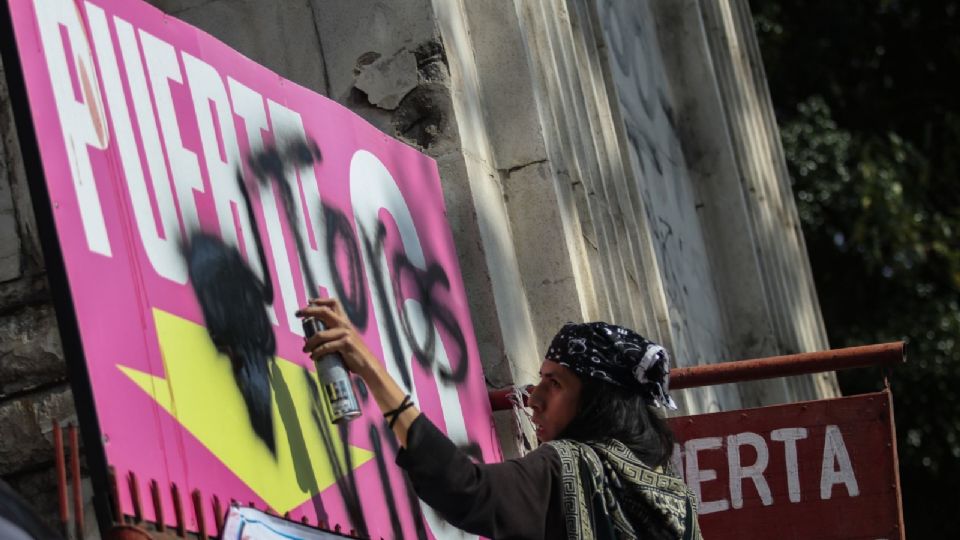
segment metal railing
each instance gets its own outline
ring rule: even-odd
[[[774,378],[866,367],[891,367],[906,362],[905,343],[901,342],[888,343],[814,352],[686,367],[672,369],[670,373],[670,389],[680,389]],[[513,405],[509,397],[513,392],[513,387],[488,391],[493,411],[510,409]]]

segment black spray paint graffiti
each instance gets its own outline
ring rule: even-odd
[[[294,205],[298,204],[288,178],[300,168],[311,167],[323,158],[318,147],[311,141],[295,140],[282,148],[270,146],[250,156],[248,163],[258,182],[268,188],[275,184],[282,200],[284,214],[288,224],[294,224],[298,214]],[[367,536],[366,520],[360,503],[348,445],[349,423],[340,425],[341,451],[345,457],[344,465],[337,458],[337,448],[330,430],[330,424],[326,409],[322,405],[321,395],[312,378],[304,372],[308,387],[311,391],[311,417],[315,423],[328,457],[328,465],[333,471],[337,487],[349,516],[352,525],[362,536]],[[309,295],[316,294],[319,290],[307,255],[305,240],[296,226],[291,226],[299,260],[302,267]],[[319,504],[318,492],[313,492],[314,504]],[[309,455],[302,458],[309,463]]]
[[[435,359],[437,335],[433,324],[426,324],[427,333],[423,343],[419,342],[403,303],[403,277],[408,274],[416,284],[423,312],[427,321],[435,322],[448,331],[456,347],[453,365],[457,366],[451,370],[440,368],[440,376],[445,382],[460,383],[467,377],[467,350],[465,337],[451,311],[435,299],[434,291],[438,285],[448,291],[450,287],[449,279],[440,265],[433,263],[425,270],[418,269],[402,251],[392,255],[394,273],[382,268],[376,268],[373,276],[374,288],[374,298],[380,305],[380,311],[386,318],[383,326],[403,383],[408,388],[412,388],[412,381],[404,359],[404,354],[401,342],[401,330],[417,361],[426,369],[432,369]],[[386,226],[382,221],[378,221],[373,239],[364,229],[359,231],[369,261],[379,261],[381,254],[385,252]],[[399,321],[390,316],[392,304],[398,306],[397,312]],[[391,299],[387,289],[387,280],[391,281],[395,297]],[[325,212],[338,213],[335,209],[325,207]],[[366,327],[352,321],[361,329]],[[360,279],[359,272],[353,276]],[[336,254],[329,252],[331,258]]]
[[[457,348],[455,356],[458,360],[451,371],[442,366],[439,371],[443,381],[455,383],[463,382],[467,374],[467,355],[466,340],[452,312],[442,304],[436,301],[433,293],[437,285],[448,292],[450,288],[449,280],[441,265],[433,263],[424,272],[417,268],[403,252],[397,252],[393,258],[395,271],[394,278],[394,289],[402,299],[402,277],[408,273],[416,284],[423,308],[429,319],[437,322],[448,332]],[[412,346],[415,357],[425,369],[431,369],[435,357],[437,336],[432,324],[427,325],[428,333],[422,346],[417,340],[405,310],[400,309],[400,324],[408,341]]]
[[[664,281],[672,335],[681,337],[673,342],[676,356],[696,356],[691,339],[692,332],[687,315],[690,311],[688,284],[709,282],[690,265],[685,263],[684,240],[688,232],[681,227],[688,212],[694,208],[690,179],[680,141],[676,115],[668,86],[655,26],[650,21],[648,5],[627,0],[602,0],[598,8],[603,17],[602,24],[610,56],[615,85],[624,91],[618,92],[619,102],[630,148],[636,160],[639,185],[644,192],[640,198],[650,221],[652,237],[657,244],[656,252]]]
[[[271,361],[277,348],[265,307],[273,303],[272,282],[268,275],[261,283],[237,250],[213,235],[197,232],[184,250],[193,286],[202,309],[210,336],[219,351],[230,357],[238,385],[246,403],[254,431],[275,454],[276,450],[270,405],[275,399],[294,459],[299,487],[312,494],[318,519],[326,520],[303,435],[299,428],[296,411],[285,381]],[[373,300],[379,304],[386,340],[405,386],[412,389],[412,380],[403,353],[405,344],[424,369],[433,371],[438,340],[437,327],[444,329],[454,346],[450,358],[451,369],[437,368],[441,380],[449,385],[465,381],[468,367],[466,338],[452,311],[437,298],[450,290],[450,279],[436,262],[421,270],[401,251],[386,254],[387,226],[379,221],[372,237],[362,230],[355,234],[349,217],[339,209],[323,204],[326,254],[329,260],[333,287],[353,324],[363,332],[370,320],[362,254],[370,261],[390,260],[393,269],[373,265]],[[300,228],[292,225],[297,218],[298,193],[291,184],[296,172],[323,159],[314,141],[295,140],[280,147],[270,146],[249,156],[248,165],[259,185],[277,189],[310,295],[318,291]],[[368,536],[368,527],[361,503],[349,446],[350,423],[340,425],[338,446],[316,383],[306,370],[302,373],[312,394],[310,416],[318,429],[338,491],[352,526],[361,536]],[[381,429],[371,423],[367,434],[373,451],[394,537],[403,538],[399,509],[386,464],[396,458],[397,442],[385,423]],[[237,175],[262,268],[266,274],[269,269],[249,195],[250,188],[239,171]],[[404,489],[418,540],[428,538],[421,507],[410,483],[405,476]],[[418,336],[403,303],[406,297],[418,297],[426,323],[426,335]],[[463,449],[476,459],[482,460],[478,445],[469,442]],[[365,404],[370,398],[361,382],[357,393]],[[404,283],[412,283],[413,291],[404,291]],[[389,295],[387,283],[391,283],[394,294]],[[338,254],[345,264],[337,266]],[[356,236],[362,239],[363,253]],[[397,317],[391,316],[395,305]]]
[[[201,308],[209,335],[217,350],[230,359],[236,381],[247,407],[253,429],[273,454],[276,450],[271,408],[272,394],[269,378],[270,365],[276,353],[276,342],[265,307],[273,302],[272,282],[268,279],[261,281],[244,261],[237,249],[224,243],[219,237],[197,231],[191,236],[185,250],[190,280]],[[254,224],[252,208],[241,175],[237,176],[250,219]],[[260,258],[261,268],[267,268],[262,243],[255,226],[253,232]]]
[[[348,269],[349,273],[346,281],[335,264],[331,264],[334,289],[352,323],[358,328],[366,329],[368,315],[366,291],[362,276],[362,266],[361,255],[354,236],[348,217],[343,212],[324,204],[322,213],[325,217],[327,254],[330,261],[335,261],[338,248],[342,245],[347,254]]]
[[[261,185],[268,186],[273,183],[279,190],[288,223],[294,224],[297,214],[295,208],[297,202],[294,197],[292,187],[285,177],[288,173],[303,167],[313,166],[316,161],[322,160],[319,148],[311,141],[294,141],[280,150],[274,145],[250,156],[248,164]],[[308,294],[317,294],[316,282],[306,254],[305,241],[300,234],[298,227],[292,227],[294,239],[299,257],[304,270],[304,277],[307,283]]]

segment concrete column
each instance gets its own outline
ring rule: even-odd
[[[679,2],[657,2],[652,5],[661,46],[677,105],[676,125],[696,193],[698,212],[722,310],[729,357],[715,357],[714,361],[772,356],[780,352],[772,321],[769,285],[760,265],[755,233],[741,185],[740,171],[737,165],[725,114],[725,105],[719,90],[698,3],[694,1]],[[737,385],[745,407],[787,401],[790,393],[783,379]]]
[[[577,245],[568,241],[569,220],[565,220],[561,208],[563,201],[557,190],[559,178],[557,162],[547,147],[550,129],[542,120],[540,98],[528,54],[528,45],[517,12],[498,3],[468,2],[464,6],[471,31],[470,35],[476,63],[485,125],[493,159],[502,187],[522,285],[527,296],[536,341],[537,363],[555,333],[566,321],[585,319],[584,299],[589,293],[584,290],[583,267],[577,265]]]
[[[695,365],[729,357],[729,345],[724,314],[708,246],[708,239],[699,213],[696,187],[687,163],[688,150],[680,138],[676,119],[683,100],[678,99],[652,8],[652,1],[630,2],[620,0],[597,0],[592,6],[597,38],[603,42],[601,59],[624,163],[636,191],[655,260],[654,267],[665,299],[664,318],[667,333],[677,365]],[[688,413],[738,407],[739,393],[728,387],[698,389],[685,393]]]
[[[471,194],[489,282],[485,288],[491,289],[510,374],[510,382],[529,382],[535,378],[540,361],[532,320],[520,273],[499,175],[488,135],[484,112],[483,94],[464,6],[460,0],[434,0],[433,7],[448,59],[453,110],[460,141],[460,154],[465,165],[469,190]],[[487,370],[488,376],[499,377],[502,370]],[[465,265],[471,263],[464,260],[461,252],[461,260]],[[479,319],[484,315],[473,311]]]
[[[729,0],[720,2],[700,2],[703,24],[707,31],[708,44],[727,118],[727,125],[741,179],[741,187],[755,234],[754,241],[768,296],[768,303],[779,352],[787,353],[826,349],[828,345],[792,191],[748,4],[741,0]],[[808,399],[840,395],[832,373],[792,379],[787,385],[789,399]]]

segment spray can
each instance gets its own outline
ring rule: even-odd
[[[316,361],[317,372],[323,391],[333,423],[337,424],[350,421],[360,416],[361,412],[352,385],[349,375],[339,354],[334,353],[325,355]],[[317,332],[324,329],[322,322],[312,317],[305,317],[302,322],[305,338],[308,339]]]

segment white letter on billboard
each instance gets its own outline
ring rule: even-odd
[[[850,458],[840,431],[836,425],[827,425],[826,428],[820,488],[822,500],[831,499],[833,484],[844,483],[850,497],[858,497],[859,489]],[[839,465],[839,469],[835,468],[835,463]]]
[[[108,148],[109,130],[99,89],[97,75],[78,6],[69,0],[35,0],[34,5],[43,48],[62,131],[80,215],[88,247],[93,252],[108,256],[112,253],[88,151],[88,145],[101,150]],[[61,24],[65,29],[73,55],[72,60],[83,101],[77,101],[66,52],[67,44],[62,41]]]
[[[159,217],[163,233],[157,231],[150,198],[131,123],[116,57],[104,11],[87,1],[86,8],[92,36],[94,40],[105,90],[127,187],[129,191],[134,216],[145,253],[157,274],[174,282],[184,284],[187,280],[186,266],[179,250],[179,223],[165,169],[159,177],[151,174],[153,189],[157,204]],[[126,40],[121,39],[121,47],[132,46],[137,66],[127,65],[127,72],[137,71],[142,82],[142,74],[139,56],[130,25],[115,17],[119,35],[121,25],[125,28]],[[152,149],[156,152],[162,166],[162,156],[159,145]],[[149,96],[144,94],[134,101],[148,100],[146,105],[149,109]],[[152,123],[153,117],[151,110],[150,117]]]
[[[807,432],[806,428],[783,428],[775,430],[771,433],[771,440],[780,441],[784,443],[785,459],[789,500],[793,503],[801,502],[801,494],[799,478],[796,441],[807,438]]]
[[[264,217],[264,222],[280,293],[282,309],[278,310],[286,320],[287,326],[293,333],[302,328],[299,319],[293,315],[298,305],[288,254],[284,247],[285,243],[274,192],[272,184],[257,182],[260,202]],[[235,114],[243,118],[251,153],[264,147],[262,132],[269,130],[263,96],[228,76],[228,86]],[[277,317],[271,310],[271,316],[275,322]],[[274,306],[275,310],[278,303],[275,298]]]
[[[170,88],[170,80],[182,84],[182,77],[178,58],[175,49],[169,44],[140,29],[139,33],[155,102],[171,173],[174,181],[183,225],[186,231],[190,232],[200,228],[194,196],[194,191],[203,191],[203,184],[196,154],[183,146]]]
[[[350,192],[358,234],[376,234],[381,209],[386,210],[394,218],[405,253],[412,265],[422,270],[427,267],[421,244],[408,206],[392,175],[378,158],[368,151],[360,150],[355,153],[350,163]],[[442,382],[439,372],[440,368],[449,369],[449,361],[441,341],[437,340],[434,375],[437,384],[445,424],[451,439],[458,443],[467,443],[465,422],[455,385]],[[379,302],[374,298],[373,306],[383,349],[386,367],[394,379],[403,384],[397,361],[387,339],[388,333],[385,325],[388,317],[399,322],[398,306],[387,301],[389,314],[385,314]],[[425,314],[421,303],[413,299],[406,299],[400,307],[405,310],[413,333],[419,337],[426,335],[432,322]],[[438,538],[477,538],[447,524],[435,511],[423,505],[424,517]],[[374,290],[376,273],[390,273],[386,254],[382,249],[375,260],[370,260],[366,250],[361,250],[369,290]],[[408,372],[413,353],[409,343],[401,338],[402,362]],[[386,298],[396,298],[392,280],[388,276],[384,284]],[[414,387],[406,389],[415,401],[417,393]]]
[[[750,432],[746,432],[735,435],[727,436],[727,446],[729,473],[729,485],[732,507],[738,509],[743,507],[743,501],[742,482],[744,478],[752,479],[763,505],[769,507],[773,502],[769,486],[763,475],[769,462],[769,455],[765,440],[760,435]],[[740,448],[745,445],[752,446],[756,452],[757,458],[753,465],[745,467],[741,464]]]
[[[238,225],[243,244],[242,249],[248,265],[261,280],[269,278],[262,268],[252,229],[256,224],[251,222],[238,184],[239,150],[231,108],[221,76],[212,66],[186,53],[182,53],[186,75],[189,83],[205,161],[221,232],[221,237],[225,242],[241,248],[237,232]],[[218,124],[223,146],[222,158],[214,123]],[[233,204],[237,206],[236,221],[232,208]],[[211,112],[211,103],[216,111],[215,116]]]
[[[709,437],[687,440],[684,446],[684,451],[686,458],[686,481],[691,490],[695,493],[700,503],[698,513],[702,515],[729,509],[729,502],[725,499],[713,501],[703,501],[701,483],[717,479],[717,472],[712,469],[701,469],[699,465],[698,452],[704,450],[714,450],[722,447],[722,437]]]
[[[313,165],[294,170],[290,170],[286,179],[293,189],[296,216],[287,216],[296,222],[290,224],[299,230],[316,284],[320,287],[330,288],[332,283],[328,258],[320,251],[325,242],[325,225],[323,221],[322,202]],[[286,137],[307,141],[307,136],[300,115],[295,111],[268,99],[268,108],[276,144],[282,144]],[[302,326],[298,324],[291,324],[291,331],[302,335]],[[306,291],[306,298],[314,298],[319,291]],[[315,250],[310,244],[311,234],[317,244]],[[302,194],[302,199],[296,194]]]

